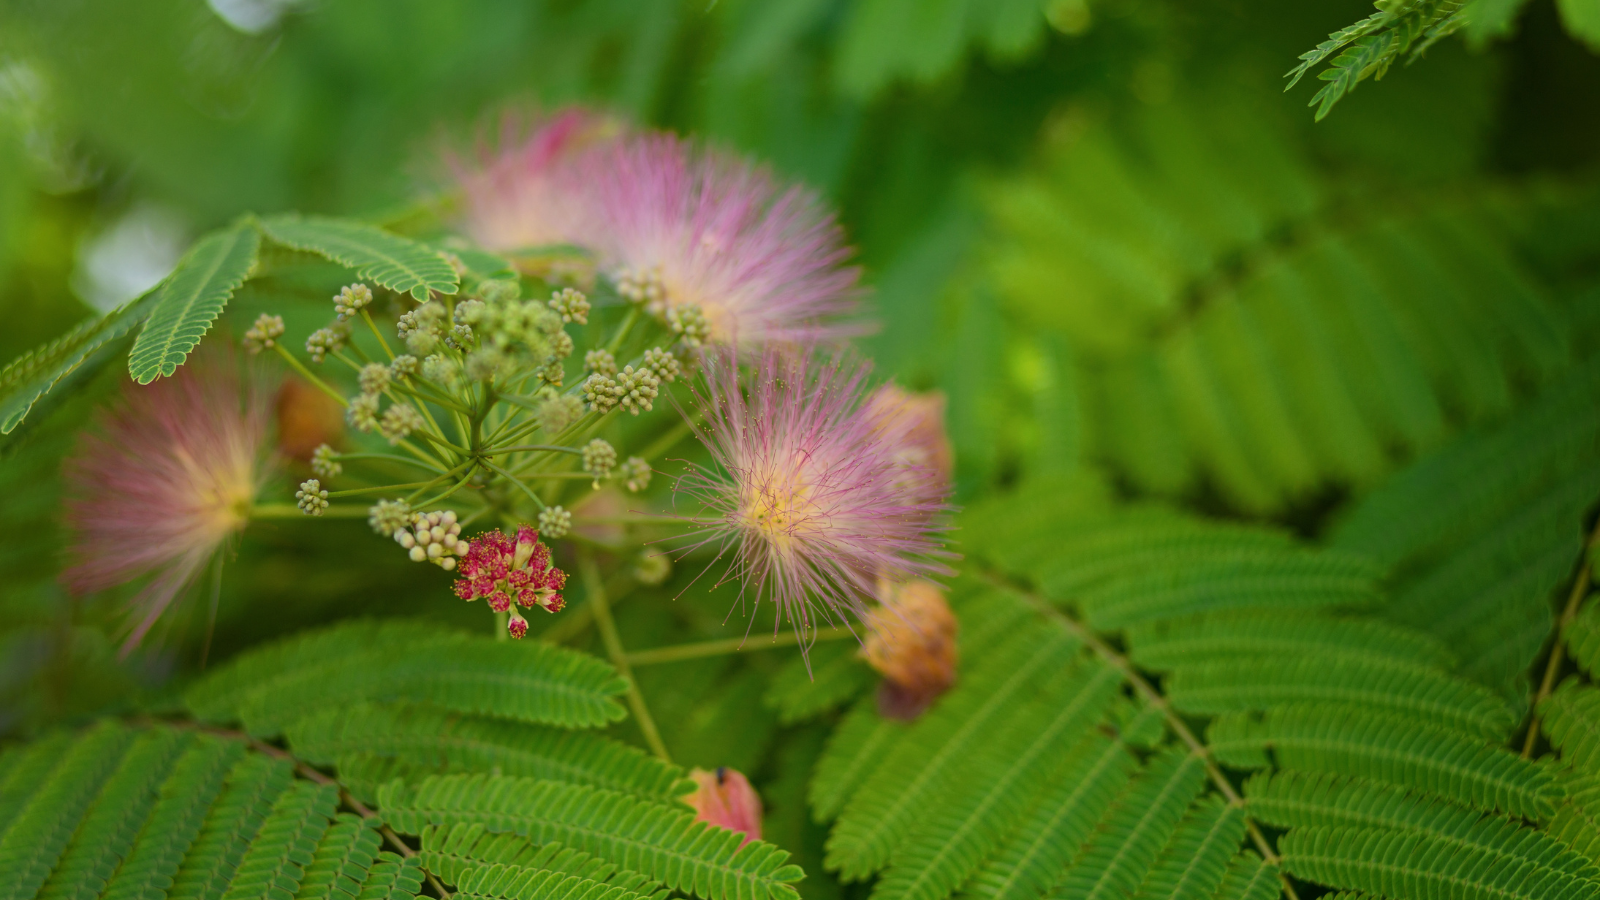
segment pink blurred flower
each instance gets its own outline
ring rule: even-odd
[[[513,609],[513,602],[525,608],[538,606],[552,613],[562,610],[565,602],[560,592],[566,583],[566,572],[552,565],[549,548],[538,541],[538,532],[526,525],[518,526],[515,540],[499,531],[486,532],[473,539],[458,565],[459,577],[454,586],[457,596],[469,601],[483,597],[495,612],[510,613],[507,627],[512,637],[520,639],[527,632],[527,621]]]
[[[744,834],[740,848],[761,837],[762,804],[759,796],[742,773],[727,767],[720,767],[713,772],[697,768],[690,771],[690,777],[698,785],[695,792],[682,799],[696,810],[696,819],[713,826]]]
[[[592,243],[598,226],[593,185],[583,180],[574,165],[578,158],[614,141],[623,128],[615,119],[581,108],[568,108],[532,122],[530,129],[509,116],[503,121],[499,152],[482,151],[475,163],[456,158],[449,160],[466,195],[465,227],[468,234],[485,248],[502,252],[551,245]]]
[[[628,137],[584,157],[580,165],[600,202],[596,248],[602,268],[617,280],[620,290],[661,316],[692,305],[702,312],[714,342],[752,346],[775,342],[812,342],[861,334],[860,324],[840,321],[857,310],[857,269],[841,265],[849,254],[838,225],[813,194],[801,187],[779,185],[767,171],[731,155],[690,145],[673,135],[655,133]]]
[[[680,478],[677,487],[703,503],[710,516],[698,533],[699,543],[734,549],[735,563],[727,577],[741,577],[745,590],[754,590],[756,606],[768,595],[777,606],[779,623],[786,619],[802,634],[820,626],[814,603],[823,604],[822,618],[863,615],[880,579],[902,580],[950,572],[937,558],[950,556],[939,546],[946,491],[931,468],[904,464],[896,454],[905,441],[907,423],[884,419],[863,405],[864,367],[846,360],[821,361],[814,355],[767,351],[748,393],[741,387],[736,359],[728,352],[707,357],[706,430],[699,435],[712,454],[714,468],[696,467]]]
[[[243,528],[266,471],[266,446],[272,396],[258,384],[242,384],[232,356],[203,356],[152,386],[126,386],[121,403],[101,419],[99,433],[87,434],[64,468],[67,487],[66,518],[74,534],[69,566],[61,575],[67,588],[79,594],[105,589],[153,572],[154,577],[132,600],[134,618],[122,652],[130,651],[232,535]]]
[[[873,396],[868,407],[904,435],[895,455],[909,469],[928,469],[934,477],[931,484],[942,493],[947,490],[953,475],[953,450],[944,424],[945,398],[942,392],[910,393],[893,384],[885,384]],[[929,483],[925,477],[921,482]]]

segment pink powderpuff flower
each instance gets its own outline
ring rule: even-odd
[[[708,511],[693,547],[719,544],[719,553],[734,550],[734,564],[726,578],[740,577],[746,590],[754,590],[756,607],[768,596],[778,608],[775,629],[786,618],[803,637],[831,615],[844,623],[847,610],[862,617],[881,577],[896,581],[951,573],[938,559],[952,556],[939,547],[947,491],[931,468],[905,464],[897,455],[906,438],[907,422],[880,416],[863,403],[865,367],[842,357],[822,362],[813,354],[768,350],[747,393],[741,385],[737,363],[732,352],[707,354],[706,429],[696,431],[713,456],[713,467],[695,466],[675,486],[701,502]]]
[[[691,306],[700,310],[713,342],[751,347],[777,342],[809,344],[863,333],[861,325],[840,320],[856,312],[858,269],[841,265],[849,254],[840,227],[812,193],[799,186],[782,187],[767,171],[726,153],[695,147],[669,134],[632,135],[583,158],[579,164],[599,199],[600,228],[595,237],[600,267],[616,280],[620,291],[662,317]]]
[[[508,629],[512,637],[521,639],[527,631],[527,621],[512,608],[513,602],[525,608],[538,606],[553,614],[563,608],[564,600],[560,592],[564,587],[567,577],[566,573],[552,565],[549,548],[538,541],[538,532],[529,526],[520,525],[514,540],[500,531],[486,532],[473,539],[458,565],[459,576],[453,587],[457,596],[469,601],[484,597],[491,609],[498,613],[509,612]]]
[[[154,578],[132,599],[133,619],[122,652],[128,653],[230,538],[246,526],[252,505],[269,469],[267,446],[272,396],[258,383],[243,384],[231,355],[214,354],[194,360],[171,377],[150,386],[127,385],[120,403],[101,418],[99,433],[88,434],[65,466],[66,518],[74,536],[62,582],[76,595],[101,590],[153,572]]]
[[[614,142],[623,128],[614,118],[580,108],[568,108],[542,119],[535,118],[530,129],[508,116],[502,121],[501,151],[481,150],[475,163],[456,158],[448,160],[465,193],[465,230],[476,242],[488,249],[505,252],[544,246],[593,243],[599,225],[592,183],[583,180],[575,165],[578,159]]]
[[[690,771],[690,778],[698,785],[694,793],[684,796],[683,801],[696,810],[695,819],[716,827],[745,834],[739,848],[761,838],[762,803],[759,796],[742,773],[727,767],[720,767],[713,772],[697,768]]]

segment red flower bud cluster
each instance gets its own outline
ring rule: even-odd
[[[513,602],[527,608],[538,606],[553,614],[565,606],[561,592],[567,577],[564,571],[552,565],[549,548],[538,541],[538,532],[529,526],[518,526],[515,541],[500,531],[485,532],[472,540],[458,567],[459,576],[454,586],[457,596],[469,601],[484,597],[495,612],[511,612],[508,629],[512,637],[521,639],[527,631],[527,621],[512,609]]]

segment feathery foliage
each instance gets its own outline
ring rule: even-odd
[[[256,264],[261,234],[252,226],[242,224],[205,236],[192,247],[156,293],[145,324],[133,346],[128,363],[130,375],[138,384],[148,384],[160,377],[170,376],[186,359],[223,310],[231,296],[250,275]]]
[[[253,735],[275,735],[311,712],[334,705],[373,700],[416,700],[454,711],[572,728],[602,726],[625,715],[615,698],[627,688],[609,665],[591,656],[542,643],[504,643],[421,624],[353,622],[297,637],[244,654],[195,685],[186,696],[190,709],[205,722],[241,721]]]
[[[419,300],[426,300],[430,292],[455,294],[460,281],[454,269],[442,255],[424,245],[373,226],[352,221],[316,216],[285,215],[260,219],[259,226],[271,239],[287,246],[321,255],[356,270],[358,275],[399,293],[410,293]]]
[[[1499,426],[1467,433],[1402,472],[1358,503],[1332,532],[1333,544],[1374,557],[1395,569],[1385,617],[1434,634],[1459,655],[1458,672],[1492,687],[1525,706],[1529,689],[1527,667],[1551,631],[1554,594],[1568,580],[1583,543],[1584,516],[1600,496],[1600,422],[1591,414],[1600,402],[1600,358],[1577,365]]]
[[[56,736],[20,751],[9,773],[33,779],[31,792],[8,778],[4,796],[16,811],[0,843],[0,866],[8,896],[77,900],[100,897],[109,900],[155,900],[159,898],[352,898],[373,873],[376,831],[357,817],[341,814],[334,824],[338,788],[294,779],[290,762],[248,750],[242,740],[163,725],[133,726],[104,721],[79,734]],[[395,881],[382,896],[387,900],[410,900],[418,885]]]
[[[1368,838],[1394,833],[1429,861],[1417,878],[1461,880],[1463,891],[1491,896],[1509,882],[1451,867],[1452,855],[1501,861],[1555,891],[1588,891],[1596,873],[1592,863],[1520,820],[1572,819],[1562,786],[1548,765],[1519,758],[1496,744],[1509,739],[1519,717],[1501,696],[1452,672],[1454,657],[1432,636],[1380,618],[1384,603],[1377,566],[1350,551],[1325,557],[1364,578],[1359,602],[1306,604],[1294,594],[1326,591],[1326,568],[1305,564],[1323,555],[1281,533],[1235,525],[1217,526],[1152,507],[1116,508],[1093,502],[1056,517],[1008,516],[1012,503],[997,501],[968,513],[969,548],[1011,577],[1033,581],[1073,632],[1124,624],[1124,619],[1095,619],[1106,584],[1120,584],[1129,605],[1142,605],[1195,571],[1226,572],[1215,560],[1237,562],[1208,589],[1215,595],[1248,598],[1233,608],[1154,604],[1120,633],[1128,654],[1114,685],[1147,670],[1160,675],[1159,689],[1173,712],[1209,721],[1199,757],[1168,737],[1142,775],[1132,761],[1104,772],[1111,790],[1078,781],[1049,792],[1037,786],[1028,793],[1049,798],[968,884],[966,891],[987,896],[1163,896],[1188,879],[1205,877],[1200,893],[1261,890],[1240,844],[1253,820],[1295,834],[1315,835],[1320,852],[1349,855],[1349,867],[1283,855],[1289,873],[1335,887],[1381,891],[1362,869],[1392,849]],[[1207,758],[1229,768],[1273,770],[1250,779],[1242,805],[1203,766]],[[1171,784],[1174,760],[1189,759],[1199,780],[1169,801],[1136,793]],[[1030,502],[1066,510],[1036,490],[1024,492]],[[1101,643],[1094,655],[1116,662],[1117,650]],[[956,707],[956,690],[929,718]],[[1271,590],[1260,589],[1260,572],[1274,572]],[[839,735],[865,724],[846,721]]]
[[[548,843],[536,847],[525,838],[510,832],[490,833],[480,824],[444,828],[428,827],[422,829],[420,858],[424,866],[448,882],[466,888],[468,875],[494,868],[513,869],[523,872],[543,871],[577,877],[657,900],[664,900],[669,891],[660,883],[559,843]]]
[[[789,854],[769,844],[755,841],[740,850],[741,835],[698,823],[688,810],[597,788],[524,778],[476,775],[429,776],[414,786],[392,783],[380,791],[379,802],[387,818],[398,828],[414,833],[429,825],[450,826],[481,824],[488,830],[516,832],[539,844],[557,842],[658,880],[666,886],[712,900],[757,900],[795,896],[791,883],[803,877],[799,867],[785,864]]]
[[[158,292],[150,292],[123,305],[104,315],[87,319],[49,344],[24,354],[8,363],[0,373],[0,434],[12,435],[43,397],[66,385],[81,382],[100,368],[111,356],[111,346],[148,319]]]
[[[1488,421],[1514,408],[1518,383],[1551,380],[1571,360],[1571,316],[1519,257],[1507,214],[1538,205],[1534,198],[1470,191],[1420,197],[1397,210],[1325,178],[1276,117],[1218,85],[1208,96],[1205,114],[1188,94],[1103,121],[1088,115],[1046,146],[1029,173],[994,182],[985,194],[996,234],[987,271],[1022,329],[1062,333],[1068,338],[1087,451],[1143,492],[1174,496],[1214,491],[1232,506],[1256,514],[1280,511],[1334,484],[1369,487],[1395,463],[1439,444],[1459,423]]]
[[[385,771],[413,782],[428,774],[487,772],[585,784],[667,801],[693,789],[681,770],[620,742],[594,734],[459,714],[424,705],[381,705],[359,704],[318,711],[289,725],[286,736],[296,755],[315,764],[335,764],[347,781],[347,769],[366,758],[396,763]]]

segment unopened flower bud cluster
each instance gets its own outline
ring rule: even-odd
[[[261,314],[244,336],[243,341],[248,351],[253,354],[275,346],[276,340],[285,333],[285,324],[283,318],[277,315]]]
[[[469,546],[468,542],[460,538],[461,527],[453,510],[413,514],[410,528],[398,528],[394,533],[394,540],[407,550],[410,559],[416,562],[430,562],[448,571],[456,570],[457,557],[465,554]],[[375,506],[371,519],[380,518]]]

